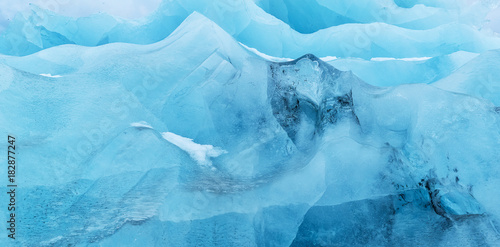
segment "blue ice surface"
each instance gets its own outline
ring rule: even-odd
[[[491,6],[450,1],[328,1],[324,0],[292,1],[220,1],[166,0],[154,14],[141,20],[127,21],[104,14],[77,19],[61,16],[34,6],[31,13],[20,14],[0,36],[0,128],[2,135],[15,134],[17,142],[18,183],[17,234],[15,241],[1,233],[0,246],[477,246],[500,245],[500,196],[500,91],[498,77],[500,39],[493,33],[478,27]],[[389,10],[392,18],[382,19],[366,14]],[[7,222],[7,207],[1,207],[0,221]],[[1,169],[0,176],[7,177],[6,169]]]
[[[31,12],[17,15],[0,39],[0,53],[11,55],[27,55],[43,49],[63,44],[76,44],[86,46],[94,46],[117,42],[140,44],[150,44],[164,39],[190,14],[195,11],[205,15],[237,40],[268,55],[281,57],[296,58],[310,52],[318,56],[357,57],[368,59],[375,57],[393,57],[397,58],[420,57],[431,57],[448,54],[458,51],[481,52],[491,49],[500,48],[500,39],[486,30],[476,28],[482,24],[489,8],[486,4],[477,4],[469,6],[444,0],[428,5],[426,0],[410,9],[400,7],[391,0],[334,1],[320,0],[297,1],[283,0],[268,1],[236,0],[223,0],[214,2],[207,0],[171,0],[163,2],[156,12],[143,19],[129,21],[113,17],[103,13],[77,19],[61,16],[33,5]],[[304,27],[299,25],[314,25]]]

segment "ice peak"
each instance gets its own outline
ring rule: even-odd
[[[270,68],[271,76],[268,82],[268,97],[270,97],[274,115],[290,137],[300,149],[305,149],[310,148],[311,143],[317,134],[321,134],[324,127],[325,126],[336,122],[344,116],[352,113],[351,107],[352,103],[351,92],[351,73],[340,71],[320,59],[312,54],[306,54],[293,61],[278,63],[271,63]]]

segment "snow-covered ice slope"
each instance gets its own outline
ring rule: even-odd
[[[164,2],[157,12],[144,20],[129,22],[103,14],[81,19],[62,17],[35,7],[32,15],[18,17],[0,37],[0,58],[0,135],[16,135],[18,171],[17,239],[13,241],[4,234],[0,234],[0,246],[459,246],[495,246],[500,244],[500,111],[495,76],[500,42],[497,36],[475,26],[485,6],[475,4],[476,14],[463,12],[463,3],[448,1],[359,1],[376,9],[387,5],[405,12],[388,23],[379,23],[361,16],[364,10],[358,5],[337,5],[319,0],[311,0],[317,8],[294,14],[302,5],[288,1],[245,1],[240,6],[227,1],[172,0]],[[311,26],[297,26],[299,16],[326,18],[332,11],[341,12],[344,23],[320,21]],[[374,27],[381,32],[369,34],[367,46],[343,51],[360,30]],[[483,83],[490,91],[477,90],[480,75],[492,78]],[[7,222],[7,207],[2,207],[0,221]],[[429,8],[438,12],[420,16],[418,11]],[[460,24],[449,20],[455,13],[460,13]],[[34,17],[41,13],[47,17],[42,24]],[[7,169],[1,169],[0,176],[7,178]],[[290,10],[287,18],[280,16],[284,10]],[[36,28],[29,33],[20,26]]]

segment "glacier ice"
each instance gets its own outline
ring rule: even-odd
[[[498,75],[497,77],[498,70],[494,69],[498,66],[498,59],[500,56],[499,50],[493,50],[484,53],[470,61],[463,66],[459,68],[452,74],[433,83],[437,87],[454,92],[467,94],[487,99],[494,103],[496,106],[500,105],[500,86],[498,82]]]
[[[339,1],[315,0],[302,1],[283,0],[255,0],[256,4],[264,10],[279,19],[288,24],[294,29],[302,33],[312,33],[321,29],[348,23],[367,23],[383,21],[389,24],[411,29],[428,29],[454,21],[474,24],[478,24],[482,21],[480,18],[488,13],[487,2],[457,1],[431,1],[385,0]]]
[[[455,246],[494,246],[500,244],[500,199],[497,192],[500,185],[500,110],[497,84],[499,41],[497,34],[478,28],[493,2],[447,1],[336,1],[221,1],[169,0],[147,19],[128,21],[102,14],[77,19],[61,16],[33,6],[31,13],[19,14],[0,38],[0,131],[5,135],[14,134],[18,141],[19,183],[18,239],[14,241],[0,234],[1,246]],[[385,10],[393,16],[381,21],[366,13]],[[7,210],[3,208],[0,220],[7,221]],[[8,177],[4,168],[0,176]]]
[[[341,58],[328,61],[329,64],[341,70],[350,70],[366,82],[373,85],[380,86],[395,86],[404,83],[432,83],[448,76],[456,70],[479,55],[475,53],[459,51],[450,54],[438,56],[430,58],[426,57],[407,59],[383,58],[373,58],[369,61],[358,58]],[[376,73],[380,71],[384,71],[384,73]]]
[[[93,46],[116,42],[123,42],[141,44],[150,44],[161,40],[168,35],[193,11],[198,12],[208,17],[239,41],[266,54],[281,57],[299,57],[308,52],[319,56],[358,57],[368,59],[374,57],[411,57],[443,55],[458,51],[481,52],[491,49],[500,48],[500,39],[486,30],[474,28],[472,24],[481,25],[470,16],[484,16],[486,7],[480,4],[456,6],[454,11],[447,9],[441,9],[445,14],[434,13],[445,22],[431,19],[427,22],[442,24],[424,29],[398,26],[395,22],[412,22],[408,18],[422,18],[423,13],[433,12],[436,7],[400,8],[389,0],[364,1],[354,4],[341,3],[337,7],[326,1],[318,1],[318,5],[361,18],[366,15],[366,20],[339,25],[329,24],[316,32],[303,34],[293,29],[281,20],[266,12],[251,0],[221,0],[216,2],[205,0],[174,0],[164,2],[154,14],[138,21],[121,20],[104,14],[76,19],[58,16],[49,11],[33,6],[32,12],[17,16],[11,25],[1,34],[0,53],[11,55],[25,55],[57,45],[66,44],[75,44],[87,46]],[[473,23],[455,21],[456,18],[469,20]],[[364,9],[372,13],[355,12]],[[415,25],[419,27],[425,26],[417,21]],[[463,14],[468,18],[459,18]],[[446,15],[454,16],[447,19]],[[404,19],[397,21],[399,17]]]

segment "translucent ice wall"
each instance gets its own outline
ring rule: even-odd
[[[141,20],[127,21],[104,14],[77,19],[61,16],[34,6],[30,13],[20,13],[0,38],[0,133],[17,137],[18,180],[17,241],[0,234],[0,246],[461,246],[494,246],[500,244],[500,196],[500,106],[498,76],[500,38],[483,25],[489,12],[497,6],[491,1],[290,1],[220,1],[166,0],[154,14]],[[0,221],[7,222],[7,208],[1,207]],[[1,169],[0,176],[7,177],[6,169]]]

